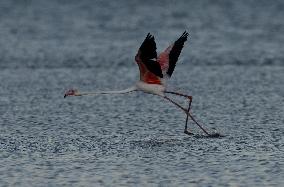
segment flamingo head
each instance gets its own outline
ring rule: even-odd
[[[79,95],[79,94],[78,90],[73,89],[69,89],[69,90],[65,92],[64,98],[68,96],[75,96]]]

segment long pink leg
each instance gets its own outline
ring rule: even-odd
[[[168,93],[177,95],[182,96],[188,98],[191,102],[192,100],[192,96],[181,93],[177,92],[169,91],[165,91],[165,93]]]
[[[177,103],[166,96],[164,96],[164,98],[172,103],[184,111],[192,120],[193,121],[197,124],[195,125],[198,125],[203,131],[203,132],[209,136],[211,135],[196,121],[190,113],[191,112],[189,112],[184,108]]]
[[[189,105],[187,111],[187,115],[185,125],[184,133],[189,135],[193,135],[193,133],[189,131],[188,130],[188,119],[189,115],[188,114],[191,108],[192,98],[192,96],[186,95],[181,93],[169,91],[165,91],[165,93],[175,94],[176,95],[188,98],[189,100]]]

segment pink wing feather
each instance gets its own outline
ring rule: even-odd
[[[157,59],[157,60],[161,67],[161,69],[164,75],[168,70],[169,66],[169,54],[173,46],[173,44],[171,44],[164,52],[160,53],[160,54]]]

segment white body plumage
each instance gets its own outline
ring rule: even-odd
[[[162,96],[164,96],[165,86],[157,84],[149,84],[142,81],[138,81],[136,84],[137,91],[138,90],[139,90],[143,91],[147,93],[156,94]]]

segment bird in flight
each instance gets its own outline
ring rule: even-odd
[[[124,94],[129,93],[135,91],[142,91],[146,93],[156,95],[161,97],[170,102],[185,112],[186,116],[186,120],[184,129],[184,133],[190,135],[194,134],[188,130],[188,118],[190,117],[193,122],[200,127],[207,136],[218,136],[215,134],[210,134],[195,120],[190,112],[191,105],[192,101],[192,96],[177,92],[173,91],[167,89],[166,85],[167,81],[172,75],[181,52],[185,42],[187,41],[188,33],[185,31],[178,39],[161,53],[158,56],[156,50],[156,45],[155,41],[154,36],[148,33],[145,39],[139,49],[135,57],[135,60],[139,68],[140,72],[140,80],[133,86],[124,90],[114,91],[87,92],[80,93],[78,90],[70,89],[65,93],[64,98],[68,96],[83,96],[87,95],[110,94]],[[168,94],[173,94],[188,99],[189,103],[188,108],[186,109],[170,98],[169,99]]]

